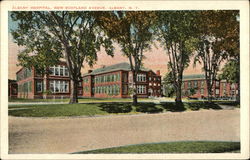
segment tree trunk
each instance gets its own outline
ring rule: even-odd
[[[183,108],[182,98],[182,94],[181,91],[182,93],[181,88],[179,85],[177,85],[176,90],[176,97],[175,102],[177,107],[181,109],[182,108]]]
[[[210,92],[208,95],[208,103],[212,103],[212,97]]]
[[[48,95],[47,90],[47,77],[48,77],[46,73],[44,76],[42,88],[43,95],[43,99],[47,99],[47,93]]]
[[[134,71],[133,74],[133,105],[137,105],[138,104],[137,97],[137,88],[136,79],[136,75]]]
[[[70,102],[69,103],[71,104],[78,103],[78,97],[77,93],[78,89],[78,81],[76,80],[71,80],[71,87],[70,98]]]
[[[208,97],[208,103],[212,103],[212,87],[209,86],[209,84],[207,84],[207,88],[208,94],[207,99]]]

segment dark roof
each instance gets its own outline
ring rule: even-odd
[[[95,75],[98,74],[111,72],[116,71],[122,70],[125,71],[129,71],[131,70],[130,65],[129,63],[125,62],[121,63],[120,63],[108,66],[103,66],[105,67],[99,68],[94,70],[90,73],[83,74],[83,76],[91,75]],[[142,66],[141,71],[150,71],[149,69],[143,67]]]
[[[190,75],[183,75],[183,80],[194,80],[201,79],[205,79],[205,75],[203,74],[194,74]]]

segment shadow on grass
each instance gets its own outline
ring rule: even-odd
[[[153,103],[138,103],[138,105],[134,106],[133,107],[132,103],[103,103],[98,106],[99,107],[100,107],[102,111],[104,111],[110,113],[128,113],[132,111],[134,107],[136,112],[147,113],[158,113],[163,112],[163,109],[161,105],[157,105]]]
[[[186,110],[186,108],[185,108],[183,103],[177,105],[175,102],[169,102],[165,103],[162,103],[162,107],[167,111],[174,112],[181,112]]]
[[[158,113],[163,112],[163,109],[161,105],[157,105],[153,103],[140,103],[136,106],[134,107],[136,107],[136,111],[138,112],[147,113]]]
[[[200,102],[185,103],[179,104],[178,105],[174,102],[168,102],[166,103],[162,103],[162,107],[167,111],[174,112],[181,112],[187,110],[198,111],[196,110],[203,109],[216,109],[214,110],[222,109],[219,105],[214,103]]]
[[[99,107],[100,107],[102,111],[105,111],[109,113],[128,113],[132,111],[132,105],[129,103],[103,103],[98,106]]]
[[[185,108],[187,108],[194,111],[196,110],[203,109],[213,109],[217,110],[222,109],[219,105],[215,103],[202,102],[198,102],[196,103],[185,103]]]

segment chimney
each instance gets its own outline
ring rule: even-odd
[[[157,70],[156,73],[156,75],[160,76],[160,70]]]
[[[92,71],[93,70],[88,70],[88,73],[91,73]]]

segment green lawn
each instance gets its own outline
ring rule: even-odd
[[[9,106],[9,115],[15,116],[28,117],[49,117],[68,116],[87,116],[102,115],[109,114],[106,112],[101,110],[98,106],[98,104],[53,104],[49,105],[23,105],[13,106]],[[17,110],[12,110],[15,109]]]
[[[78,154],[103,153],[213,153],[234,152],[239,152],[240,148],[240,142],[226,142],[206,141],[187,141],[183,142],[172,142],[162,143],[142,144],[125,146],[110,148],[101,149],[88,151],[78,152],[74,154]]]
[[[94,103],[64,104],[39,104],[37,105],[33,104],[13,105],[9,105],[9,115],[15,116],[26,117],[48,117],[71,116],[93,116],[97,115],[120,114],[126,114],[149,113],[173,112],[189,111],[190,110],[195,111],[201,109],[221,109],[217,104],[197,103],[186,103],[182,106],[176,106],[174,102],[167,102],[159,104],[155,104],[151,102],[140,102],[137,106],[133,106],[131,102],[103,102],[101,103]]]

